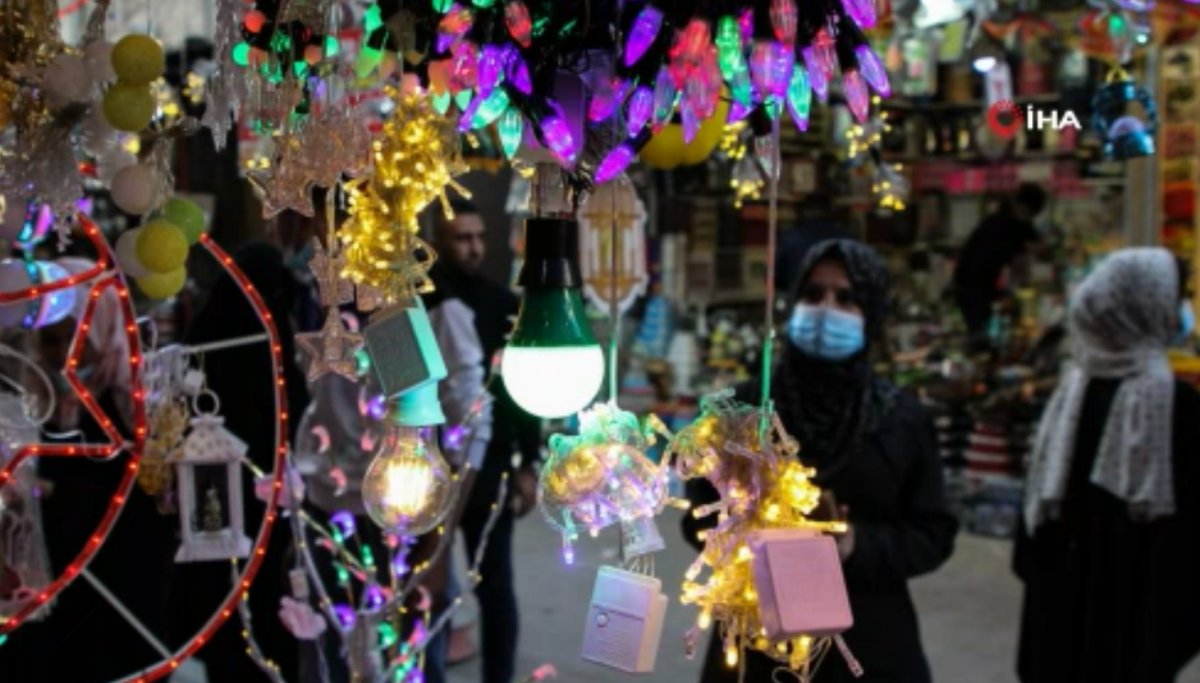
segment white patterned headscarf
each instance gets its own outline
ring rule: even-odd
[[[1095,427],[1079,423],[1086,388],[1091,378],[1122,378],[1102,433],[1089,481],[1128,503],[1132,514],[1140,520],[1173,515],[1175,503],[1172,463],[1172,418],[1175,384],[1165,350],[1179,326],[1180,275],[1172,253],[1160,248],[1130,248],[1109,255],[1081,284],[1070,301],[1069,324],[1074,344],[1075,362],[1067,369],[1045,411],[1036,436],[1024,507],[1025,520],[1030,533],[1042,522],[1055,516],[1065,494],[1078,430]]]

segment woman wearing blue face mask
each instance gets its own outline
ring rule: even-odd
[[[832,508],[848,519],[850,531],[838,540],[855,623],[844,638],[866,673],[856,679],[837,655],[830,655],[812,680],[821,683],[844,681],[914,683],[930,682],[930,672],[922,650],[915,611],[907,587],[907,579],[936,569],[951,555],[957,524],[946,505],[936,439],[930,418],[912,395],[901,391],[871,371],[870,345],[881,336],[887,305],[887,271],[876,252],[859,242],[838,239],[816,243],[803,258],[786,328],[787,342],[774,375],[773,398],[784,427],[801,443],[800,459],[817,469],[816,483],[830,495]],[[736,682],[738,670],[726,668],[718,639],[711,643],[701,683]],[[758,653],[747,653],[745,683],[769,683],[777,664]],[[699,482],[688,493],[697,502],[715,499],[714,491]],[[757,381],[740,388],[738,399],[757,403]],[[698,524],[688,515],[684,531],[693,542]]]

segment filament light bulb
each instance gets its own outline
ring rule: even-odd
[[[436,528],[446,517],[454,503],[455,479],[438,446],[435,425],[444,420],[437,402],[436,383],[431,383],[403,395],[393,406],[385,420],[382,434],[362,484],[363,505],[371,519],[385,531],[408,537],[420,536]]]

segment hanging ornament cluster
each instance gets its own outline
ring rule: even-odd
[[[195,202],[179,197],[173,197],[165,202],[157,213],[141,226],[125,232],[118,238],[115,249],[118,264],[127,275],[133,278],[142,292],[151,299],[164,299],[175,295],[182,289],[187,279],[186,261],[191,246],[198,242],[207,225],[207,218],[204,212]],[[140,164],[132,168],[147,168]]]
[[[436,27],[427,69],[430,94],[438,110],[446,112],[453,101],[460,106],[458,128],[465,132],[496,124],[502,148],[510,159],[520,147],[527,126],[564,168],[574,168],[584,144],[572,132],[563,108],[553,92],[554,77],[565,55],[579,53],[582,41],[585,3],[574,0],[474,0],[469,4],[443,0],[432,0],[433,15],[424,18]],[[413,11],[428,13],[423,3]]]
[[[733,401],[729,392],[702,398],[700,416],[671,439],[666,455],[683,478],[704,477],[714,486],[720,497],[717,502],[692,511],[698,519],[716,514],[716,526],[702,533],[703,551],[686,572],[681,600],[700,609],[695,636],[717,622],[728,666],[736,666],[744,649],[757,650],[800,673],[828,647],[828,641],[809,633],[772,639],[767,633],[778,630],[762,618],[772,609],[764,610],[764,584],[755,567],[755,554],[769,534],[781,531],[845,532],[844,522],[817,522],[808,517],[817,507],[822,493],[810,480],[815,472],[798,461],[799,444],[787,434],[775,413]]]
[[[94,167],[101,180],[107,181],[114,169],[127,162],[115,142],[116,133],[106,120],[105,107],[98,105],[101,89],[115,78],[114,67],[129,68],[130,50],[117,51],[105,41],[103,17],[109,2],[100,0],[93,11],[79,49],[63,46],[53,12],[49,18],[37,16],[38,12],[18,5],[2,10],[6,15],[0,31],[6,67],[0,75],[0,132],[12,125],[15,133],[0,156],[0,193],[11,203],[37,202],[47,204],[57,220],[61,240],[66,238],[75,203],[82,194],[81,166],[75,143],[98,162]]]
[[[145,34],[132,34],[124,37],[111,49],[111,67],[118,80],[105,91],[103,102],[103,110],[106,121],[115,129],[127,132],[139,132],[146,128],[154,116],[158,104],[150,85],[164,74],[165,66],[165,54],[157,39]]]
[[[452,178],[466,170],[458,149],[457,133],[453,125],[434,111],[426,98],[410,94],[403,95],[392,91],[396,106],[373,145],[374,170],[370,178],[348,184],[350,217],[339,232],[345,258],[344,275],[356,283],[379,289],[387,301],[399,301],[430,289],[427,272],[432,263],[433,252],[418,236],[418,215],[433,201],[440,200],[445,211],[450,212],[445,187],[450,186],[466,197],[470,193]]]
[[[269,131],[282,127],[293,113],[303,116],[309,113],[320,80],[309,77],[319,75],[325,62],[339,53],[339,44],[335,36],[327,34],[327,16],[332,2],[317,0],[260,0],[241,15],[238,24],[241,39],[228,48],[232,63],[254,74],[271,86],[278,86],[286,82],[298,83],[300,97],[285,111],[278,112],[279,116],[260,117],[253,123],[258,129]],[[236,8],[228,8],[225,14],[228,19],[238,20]],[[228,35],[224,42],[231,42]]]
[[[761,0],[751,3],[735,3],[716,14],[704,3],[670,3],[649,1],[625,3],[620,23],[621,42],[613,81],[604,95],[598,95],[589,111],[589,119],[595,123],[620,114],[627,140],[610,152],[600,166],[623,167],[648,140],[648,131],[656,131],[667,125],[677,113],[681,120],[684,143],[694,140],[703,121],[715,115],[725,89],[732,100],[728,120],[739,121],[760,106],[779,116],[784,104],[800,130],[807,130],[813,92],[821,102],[827,102],[834,76],[840,68],[843,90],[852,112],[861,121],[868,117],[870,89],[886,97],[890,92],[886,70],[862,32],[876,23],[874,0],[820,0],[812,3],[793,0]]]
[[[549,456],[541,469],[539,485],[539,500],[542,512],[549,523],[562,534],[564,558],[570,563],[573,559],[572,542],[577,539],[581,526],[594,536],[612,524],[653,517],[659,513],[667,501],[667,468],[650,460],[645,453],[656,441],[655,435],[670,436],[661,422],[651,415],[643,426],[635,415],[610,404],[597,404],[593,409],[580,412],[580,431],[578,436],[555,434],[549,440]]]

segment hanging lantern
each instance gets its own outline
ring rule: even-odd
[[[248,449],[247,444],[224,428],[224,418],[218,415],[219,403],[215,394],[207,390],[204,394],[210,397],[217,403],[211,413],[201,413],[197,404],[192,404],[197,416],[191,420],[191,432],[185,440],[181,459],[176,462],[182,545],[176,556],[176,562],[196,562],[248,557],[252,543],[244,532],[244,517],[241,461]]]
[[[1122,69],[1116,68],[1110,72],[1105,85],[1098,89],[1093,99],[1094,118],[1093,125],[1104,141],[1104,152],[1107,159],[1122,160],[1136,157],[1153,155],[1155,151],[1155,136],[1158,120],[1158,113],[1154,99],[1146,89],[1138,86],[1131,76]],[[1141,117],[1129,113],[1129,106],[1134,103],[1140,104],[1142,111]]]

